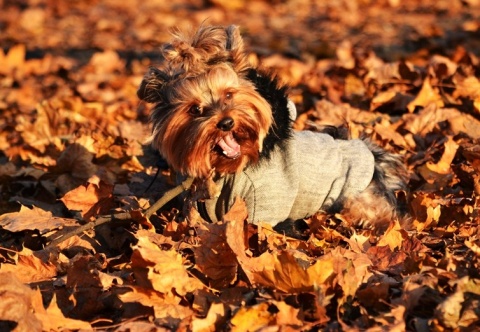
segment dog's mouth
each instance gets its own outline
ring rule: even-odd
[[[225,157],[232,159],[238,158],[241,154],[240,145],[236,140],[234,137],[232,132],[228,132],[226,135],[218,140],[215,146]]]

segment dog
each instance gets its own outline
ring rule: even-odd
[[[232,206],[237,196],[245,200],[248,211],[248,221],[252,223],[266,222],[275,227],[286,221],[302,220],[322,211],[346,215],[353,224],[365,227],[384,227],[403,213],[397,203],[396,193],[407,189],[407,173],[400,158],[384,150],[365,139],[336,139],[327,133],[307,131],[294,131],[291,126],[295,118],[295,106],[288,98],[287,87],[280,83],[275,75],[250,64],[238,26],[203,26],[191,34],[174,33],[173,42],[163,45],[159,67],[150,67],[143,79],[137,93],[141,100],[154,104],[150,117],[152,128],[151,143],[174,171],[183,176],[194,177],[200,183],[213,179],[218,189],[211,197],[195,198],[193,203],[204,219],[214,222],[219,221]]]

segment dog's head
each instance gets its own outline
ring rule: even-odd
[[[272,114],[270,105],[256,90],[255,86],[245,78],[246,72],[251,68],[243,48],[243,41],[236,26],[226,27],[201,27],[194,35],[186,36],[177,33],[172,43],[167,44],[162,48],[163,60],[158,68],[150,68],[143,80],[137,93],[140,99],[156,104],[151,115],[152,131],[151,142],[160,152],[172,168],[184,174],[196,177],[207,177],[214,171],[220,174],[234,173],[240,171],[247,165],[258,161],[263,141],[272,123]]]

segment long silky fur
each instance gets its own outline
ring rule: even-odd
[[[292,136],[292,121],[290,117],[287,89],[272,73],[252,67],[243,48],[243,42],[238,27],[210,27],[202,26],[197,32],[189,35],[176,33],[172,43],[166,44],[162,50],[163,61],[160,68],[150,68],[143,80],[137,93],[140,99],[156,104],[151,115],[153,130],[151,140],[174,169],[198,177],[206,177],[210,172],[214,161],[216,168],[224,173],[232,173],[240,171],[247,165],[263,159],[268,160],[275,149],[282,149],[284,145]],[[373,178],[366,190],[357,195],[335,203],[328,212],[334,213],[340,212],[355,225],[361,224],[379,229],[388,226],[392,218],[401,217],[405,212],[397,200],[396,192],[407,190],[408,177],[401,159],[369,141],[365,140],[374,157],[375,165]],[[246,160],[228,161],[228,165],[210,158],[208,144],[221,134],[216,127],[221,115],[225,111],[246,127],[255,128],[258,138],[255,142],[248,142],[246,151],[251,151]],[[242,100],[256,107],[250,112],[224,109],[205,117],[196,119],[182,114],[189,105],[202,103],[213,107],[210,100],[201,94],[202,85],[210,85],[210,89],[219,92],[223,91],[222,83],[231,78],[232,74],[236,75],[241,83]],[[185,126],[169,126],[175,118],[185,122]],[[219,69],[224,74],[214,75]]]
[[[268,132],[263,144],[263,148],[260,157],[268,159],[271,153],[277,146],[281,148],[284,142],[292,136],[292,120],[289,113],[288,104],[287,87],[280,84],[277,78],[271,74],[254,69],[250,69],[247,74],[247,79],[251,81],[255,86],[259,94],[270,104],[272,112],[273,122],[272,126]]]

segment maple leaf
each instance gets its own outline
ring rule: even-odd
[[[183,296],[202,287],[201,283],[196,279],[190,277],[183,262],[182,256],[173,250],[161,250],[158,246],[154,244],[146,237],[139,237],[137,245],[133,246],[132,263],[132,267],[140,285],[146,287],[151,287],[160,293],[169,294],[178,294]]]
[[[35,316],[35,309],[32,300],[35,292],[19,281],[14,272],[6,272],[0,271],[0,316],[2,320],[16,322],[16,329],[20,331],[42,331],[42,322]]]
[[[447,186],[453,175],[452,173],[451,165],[458,149],[459,145],[454,141],[452,137],[448,137],[448,139],[444,145],[445,149],[440,160],[435,164],[429,161],[424,165],[418,168],[419,174],[428,182],[437,186],[437,188],[443,188]]]
[[[239,263],[247,276],[252,283],[270,287],[288,293],[312,290],[315,285],[324,283],[335,274],[338,278],[338,282],[344,289],[346,296],[352,295],[361,283],[369,274],[366,269],[372,262],[364,255],[346,251],[335,250],[319,258],[312,264],[295,250],[283,250],[272,253],[264,253],[258,257],[248,257],[245,252],[243,229],[243,222],[242,218],[234,219],[226,214],[224,218],[227,224],[226,236],[227,242],[236,255]],[[245,206],[243,201],[237,200],[232,208],[234,210],[244,211]],[[350,276],[345,274],[345,268]],[[347,266],[352,266],[348,270]],[[244,213],[239,215],[243,217]]]
[[[40,289],[37,289],[34,294],[32,301],[35,309],[35,315],[42,323],[44,331],[62,331],[67,325],[69,329],[78,330],[90,330],[92,327],[88,322],[76,319],[69,318],[65,317],[58,305],[55,294],[48,305],[48,307],[44,310],[42,296]]]
[[[408,236],[407,232],[402,228],[398,220],[396,220],[390,224],[389,228],[386,230],[384,235],[380,239],[377,244],[377,246],[388,246],[392,252],[393,251],[398,248],[401,248],[403,242]]]
[[[205,225],[205,229],[198,229],[197,233],[200,244],[209,244],[207,245],[201,245],[194,248],[196,266],[204,275],[210,279],[211,286],[218,289],[226,287],[233,283],[237,279],[238,263],[235,254],[227,244],[226,239],[226,224],[213,224],[211,225]],[[243,220],[241,226],[243,231]]]
[[[40,234],[44,234],[50,231],[61,227],[78,225],[78,221],[74,219],[54,217],[51,212],[43,210],[33,205],[32,209],[22,205],[19,212],[7,213],[0,215],[0,226],[4,229],[14,232],[18,232],[26,230],[38,230]]]
[[[11,272],[15,274],[16,278],[25,283],[31,283],[45,280],[49,280],[57,275],[57,263],[53,257],[43,258],[39,252],[33,253],[28,249],[25,248],[16,258],[16,264],[3,264],[0,267],[0,272]]]
[[[220,303],[212,303],[205,318],[194,318],[191,324],[192,331],[204,332],[211,331],[216,331],[222,327],[225,323],[226,313],[227,311],[224,304]]]
[[[0,68],[0,73],[6,75],[11,73],[15,69],[20,68],[25,64],[26,49],[25,45],[19,44],[10,48],[9,52],[6,54],[0,49],[0,62],[2,65]]]
[[[84,219],[89,220],[93,218],[97,215],[109,212],[112,207],[113,199],[112,193],[113,191],[113,186],[100,181],[99,185],[90,182],[86,185],[82,185],[66,193],[61,199],[61,200],[69,210],[75,211],[79,211]]]
[[[427,107],[431,104],[436,106],[440,108],[444,106],[443,98],[441,97],[437,88],[432,87],[430,78],[427,77],[424,81],[421,89],[417,96],[409,103],[407,107],[409,112],[413,112],[417,106]]]
[[[158,323],[164,325],[171,326],[172,328],[177,327],[182,320],[193,316],[194,312],[189,308],[180,304],[179,305],[180,299],[172,295],[157,291],[151,288],[147,288],[136,286],[129,286],[124,289],[128,291],[118,295],[123,303],[136,302],[140,303],[145,306],[153,308],[153,312]]]

